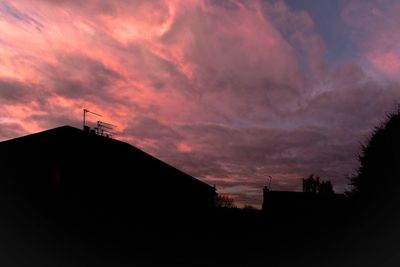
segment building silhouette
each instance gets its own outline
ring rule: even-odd
[[[48,211],[80,213],[84,216],[106,216],[114,215],[135,220],[139,218],[159,217],[168,219],[208,213],[213,210],[216,193],[213,187],[171,166],[133,146],[126,143],[68,126],[63,126],[38,133],[0,142],[0,167],[1,171],[0,186],[4,197],[8,196],[15,203],[31,206]]]
[[[327,216],[330,214],[335,214],[339,211],[343,211],[348,203],[345,194],[329,194],[323,193],[303,192],[279,191],[269,190],[268,187],[263,187],[263,200],[262,209],[263,213],[273,216],[292,217],[299,217],[306,218],[316,216]]]

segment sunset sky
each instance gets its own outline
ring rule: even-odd
[[[89,0],[0,0],[0,141],[66,124],[78,127],[82,126],[82,109],[86,108],[103,115],[102,120],[118,125],[118,139],[123,140],[216,187],[221,192],[231,194],[239,204],[260,205],[263,186],[271,175],[273,190],[301,190],[301,178],[313,173],[332,181],[336,192],[344,192],[348,183],[346,176],[355,172],[360,144],[365,142],[372,130],[385,116],[385,112],[393,111],[400,99],[400,0],[288,0],[284,1],[206,0],[115,0],[111,1]],[[99,118],[89,114],[89,124],[94,124]]]

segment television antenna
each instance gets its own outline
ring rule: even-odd
[[[86,113],[90,113],[100,117],[102,117],[102,115],[98,114],[87,109],[83,109],[83,130],[85,130],[86,124]]]
[[[97,126],[95,127],[96,133],[97,134],[103,136],[104,136],[104,134],[108,137],[112,137],[113,133],[114,135],[113,129],[114,131],[117,126],[106,122],[101,121],[97,121]]]

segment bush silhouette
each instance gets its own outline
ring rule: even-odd
[[[216,198],[215,204],[217,208],[236,208],[236,206],[234,202],[233,198],[229,197],[229,195],[223,194],[219,194]]]
[[[325,194],[334,194],[334,189],[333,191],[332,183],[329,181],[322,181],[319,186],[318,191],[318,193]]]
[[[360,165],[355,175],[350,178],[352,189],[348,194],[352,198],[358,200],[360,203],[378,205],[385,203],[385,207],[390,203],[400,203],[400,199],[399,195],[400,189],[400,108],[398,111],[387,115],[386,120],[379,126],[375,128],[370,139],[366,145],[363,145],[359,158]]]
[[[310,193],[317,193],[330,194],[334,194],[333,188],[332,185],[330,181],[321,181],[319,176],[314,176],[312,173],[309,177],[305,178],[302,179],[302,182],[303,192]]]

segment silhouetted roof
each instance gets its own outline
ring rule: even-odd
[[[166,178],[178,180],[170,182],[187,182],[205,190],[215,191],[213,187],[189,175],[166,163],[131,145],[121,141],[94,134],[90,134],[71,126],[63,126],[1,142],[0,143],[0,149],[5,149],[8,147],[15,149],[16,153],[23,153],[33,147],[39,150],[41,145],[46,146],[48,153],[63,153],[57,150],[68,150],[69,157],[73,151],[78,158],[80,154],[84,154],[88,161],[90,157],[101,159],[105,158],[115,162],[117,157],[125,167],[132,166],[132,173],[135,172],[134,168],[148,169],[154,175],[154,171],[158,170],[157,174],[165,174]],[[161,177],[151,177],[155,183],[161,179]],[[54,145],[59,147],[55,148],[50,147]],[[37,153],[44,153],[41,150]],[[114,163],[113,167],[117,167]]]

